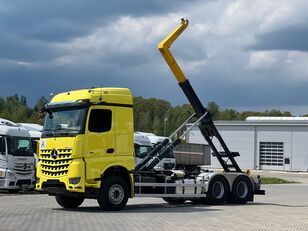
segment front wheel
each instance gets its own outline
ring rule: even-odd
[[[123,209],[126,205],[128,200],[129,190],[129,189],[126,183],[122,178],[114,176],[108,178],[103,181],[101,186],[99,195],[97,199],[98,202],[101,208],[108,211],[115,211]]]
[[[76,208],[80,206],[83,203],[84,199],[83,197],[79,197],[73,196],[58,195],[55,197],[58,204],[64,208]]]

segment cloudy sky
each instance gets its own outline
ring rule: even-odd
[[[215,1],[195,0],[156,0],[152,1],[142,0],[129,1],[125,0],[104,1],[100,0],[49,0],[3,0],[0,4],[0,96],[4,97],[15,93],[27,96],[30,105],[33,105],[40,96],[75,89],[97,86],[129,87],[135,96],[164,98],[175,105],[187,102],[157,49],[157,44],[180,22],[180,18],[184,17],[190,19],[190,25],[172,48],[175,56],[203,102],[215,101],[223,108],[235,108],[241,110],[262,110],[274,108],[284,110],[288,110],[297,115],[308,113],[308,0],[254,0],[219,0]]]

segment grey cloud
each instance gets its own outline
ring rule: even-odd
[[[138,49],[117,50],[104,45],[95,50],[96,54],[90,55],[89,63],[85,63],[82,57],[71,65],[56,66],[48,65],[32,68],[20,65],[14,66],[1,61],[3,59],[22,61],[35,61],[44,63],[55,58],[70,56],[79,57],[91,51],[80,49],[75,51],[73,47],[53,46],[55,42],[63,44],[77,38],[90,34],[99,27],[108,26],[112,21],[128,15],[135,17],[142,16],[164,15],[171,12],[185,12],[195,18],[191,23],[205,23],[211,20],[214,28],[228,2],[219,3],[218,10],[214,1],[206,6],[200,1],[196,4],[190,1],[132,1],[83,1],[79,0],[63,1],[36,1],[32,0],[20,1],[6,1],[4,5],[0,10],[0,26],[1,34],[0,43],[0,78],[3,83],[0,87],[0,96],[6,96],[16,93],[26,95],[31,105],[42,95],[48,96],[52,92],[56,93],[73,89],[87,88],[93,86],[107,86],[126,87],[130,88],[135,96],[154,97],[166,99],[175,105],[185,103],[186,99],[156,48],[156,41],[142,43]],[[251,49],[260,50],[271,50],[278,49],[307,51],[307,29],[303,26],[299,26],[277,30],[273,28],[271,32],[256,35],[257,43],[252,45],[249,50],[242,48],[248,42],[241,36],[242,32],[227,34],[221,37],[215,35],[219,32],[213,29],[201,35],[183,36],[172,48],[175,58],[183,62],[183,68],[187,63],[206,59],[206,63],[197,73],[192,70],[183,69],[204,104],[214,100],[222,107],[241,107],[251,108],[264,105],[305,105],[308,96],[305,87],[308,83],[307,78],[301,76],[297,79],[290,79],[288,75],[293,74],[292,70],[277,67],[264,70],[249,70],[245,69],[249,60]],[[202,7],[217,13],[211,18],[208,14],[204,14]],[[203,15],[195,16],[193,8],[197,8]],[[93,60],[96,65],[90,65]]]
[[[307,104],[306,96],[308,92],[306,88],[308,81],[299,82],[291,81],[287,79],[283,79],[280,74],[275,72],[267,73],[237,72],[238,78],[243,80],[241,81],[233,81],[233,77],[234,73],[219,73],[211,68],[211,70],[205,70],[197,79],[195,75],[189,80],[198,93],[205,104],[209,101],[216,101],[221,107],[237,107],[242,106],[254,108],[254,107],[266,105],[303,105]]]
[[[107,23],[121,15],[128,15],[139,16],[155,14],[162,14],[170,10],[175,10],[184,5],[189,3],[185,0],[177,1],[173,0],[171,1],[157,0],[153,1],[137,0],[132,1],[122,0],[109,1],[95,0],[90,1],[76,0],[56,0],[52,1],[42,0],[43,1],[31,0],[26,1],[20,0],[15,1],[6,1],[3,5],[3,9],[0,15],[0,25],[7,30],[25,37],[47,41],[64,41],[78,35],[79,36],[87,34],[99,25]]]
[[[15,36],[11,34],[3,34],[0,39],[0,58],[5,59],[10,59],[20,61],[26,61],[31,62],[36,60],[40,60],[40,61],[53,58],[59,56],[61,53],[61,51],[52,49],[50,44],[43,42],[35,40],[27,40],[20,37]]]
[[[308,24],[303,24],[301,25],[293,25],[281,28],[277,30],[273,30],[266,33],[258,34],[256,37],[256,43],[250,47],[256,50],[289,50],[308,51]]]
[[[5,59],[14,59],[29,62],[37,60],[40,61],[54,58],[62,51],[56,50],[49,44],[56,42],[66,42],[72,39],[90,34],[98,27],[106,25],[121,16],[129,15],[136,16],[146,16],[156,14],[163,14],[171,10],[175,10],[188,3],[186,0],[176,1],[165,1],[161,0],[149,1],[140,0],[132,1],[121,0],[113,1],[107,1],[95,0],[91,1],[75,0],[57,0],[53,1],[41,0],[43,1],[31,0],[26,1],[20,0],[15,1],[6,1],[1,3],[0,20],[0,29],[2,35],[0,39],[0,58]]]

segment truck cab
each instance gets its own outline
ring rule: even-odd
[[[12,122],[4,119],[0,119],[0,189],[8,190],[14,192],[16,192],[23,188],[33,188],[35,180],[34,157],[30,136],[29,132],[23,128]]]
[[[95,189],[100,189],[102,181],[110,175],[121,175],[125,182],[130,188],[133,183],[133,177],[129,172],[135,168],[133,136],[134,132],[133,127],[133,119],[132,96],[129,89],[125,88],[95,88],[72,91],[59,94],[53,97],[50,103],[45,105],[45,109],[46,116],[39,147],[39,159],[37,167],[37,177],[36,190],[45,190],[52,195],[60,195],[56,198],[64,203],[72,200],[65,200],[66,195],[73,195],[69,193],[82,193],[83,197],[92,197]]]
[[[167,137],[159,136],[154,135],[156,134],[151,133],[139,132],[135,132],[134,135],[134,140],[135,162],[137,166],[157,145],[164,141]],[[169,154],[158,163],[158,164],[153,168],[159,170],[164,170],[173,169],[175,166],[175,157],[172,149]],[[172,142],[170,139],[170,143]]]
[[[18,123],[18,126],[24,127],[29,133],[30,134],[32,147],[34,153],[35,163],[35,169],[37,166],[38,158],[37,153],[38,143],[41,137],[41,133],[43,128],[44,127],[38,124],[30,123]]]

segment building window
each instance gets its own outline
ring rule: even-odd
[[[260,142],[260,165],[273,166],[283,166],[283,150],[284,152],[283,142]]]

